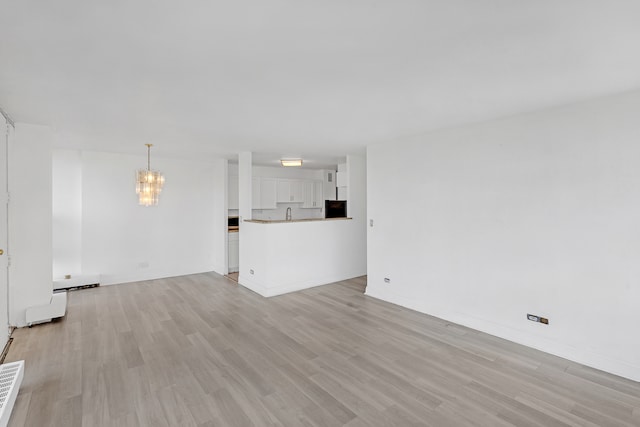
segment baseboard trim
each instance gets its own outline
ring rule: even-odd
[[[3,364],[7,355],[13,340],[13,338],[11,337],[9,337],[0,356],[0,364]]]

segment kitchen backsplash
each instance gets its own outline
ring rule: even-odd
[[[322,208],[301,208],[302,203],[293,203],[289,204],[283,203],[278,203],[276,209],[253,210],[253,219],[268,220],[284,220],[286,216],[286,211],[288,207],[291,207],[292,219],[324,218],[324,213]]]

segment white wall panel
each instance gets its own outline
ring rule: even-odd
[[[373,146],[368,149],[368,214],[375,226],[369,229],[367,294],[402,305],[611,372],[640,381],[640,340],[635,338],[640,320],[639,254],[640,250],[640,91],[560,108],[464,127]],[[527,312],[550,318],[548,326],[526,320]]]

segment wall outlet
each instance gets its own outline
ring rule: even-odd
[[[249,271],[252,276],[254,274],[254,270],[252,269],[249,270]]]
[[[391,281],[391,279],[389,278],[384,278],[384,282],[386,283],[390,283]]]
[[[371,219],[369,221],[369,226],[372,227],[374,226],[374,221],[375,220]]]
[[[536,322],[549,325],[549,320],[546,318],[539,316],[531,314],[527,314],[527,319],[530,321]]]

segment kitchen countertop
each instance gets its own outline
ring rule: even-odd
[[[283,223],[306,222],[330,221],[343,220],[351,220],[351,217],[342,217],[340,218],[319,218],[303,219],[281,220],[244,220],[244,222],[249,222],[265,224],[276,223]]]

